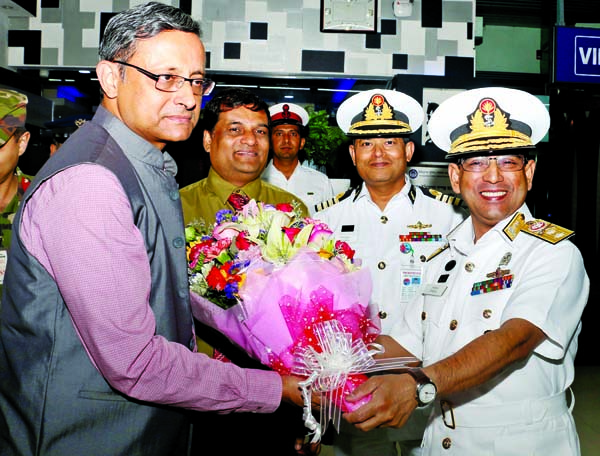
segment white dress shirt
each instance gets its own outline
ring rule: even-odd
[[[328,177],[323,173],[299,163],[288,180],[285,175],[275,167],[272,160],[271,160],[263,172],[262,179],[293,194],[302,200],[308,208],[312,216],[315,212],[315,205],[334,196],[333,189]]]
[[[464,211],[452,205],[438,201],[425,195],[419,188],[413,187],[406,178],[406,186],[390,200],[383,211],[373,202],[364,183],[357,196],[355,192],[340,202],[316,214],[315,218],[326,222],[334,232],[336,238],[346,241],[356,252],[355,257],[361,259],[363,266],[370,269],[373,282],[372,302],[378,307],[382,325],[382,333],[386,334],[401,315],[402,306],[411,300],[418,287],[424,262],[431,253],[445,244],[445,235],[465,218]],[[431,236],[423,236],[424,232]]]
[[[517,318],[527,320],[542,330],[548,338],[534,350],[533,355],[523,361],[511,366],[491,380],[475,388],[442,398],[451,403],[455,426],[453,430],[445,424],[437,403],[424,437],[425,455],[519,455],[530,454],[579,455],[579,444],[572,416],[567,407],[564,394],[574,380],[574,361],[581,324],[580,319],[588,298],[589,282],[579,250],[569,240],[553,244],[521,232],[512,242],[503,231],[511,216],[485,234],[475,244],[473,226],[470,218],[448,235],[449,248],[429,262],[423,282],[423,289],[390,333],[396,340],[415,355],[422,358],[425,367],[451,355],[487,331],[497,329],[508,320]],[[504,285],[493,289],[489,283],[494,274],[504,277]],[[487,282],[487,293],[471,292],[482,282]],[[525,205],[519,210],[529,221],[533,218]],[[448,411],[445,419],[451,419]]]

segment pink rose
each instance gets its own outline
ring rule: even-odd
[[[227,222],[220,225],[215,226],[213,233],[213,237],[218,240],[231,240],[240,233],[239,229],[237,228],[237,224],[231,222]]]
[[[321,244],[329,238],[333,233],[325,224],[319,224],[314,226],[313,230],[311,232],[309,239],[309,243]]]

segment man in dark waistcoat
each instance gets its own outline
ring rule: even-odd
[[[173,159],[163,149],[168,142],[187,140],[198,120],[202,96],[208,94],[215,84],[204,76],[205,56],[198,23],[179,9],[152,1],[116,15],[108,22],[100,48],[100,61],[96,68],[104,96],[95,116],[64,143],[62,152],[50,157],[26,192],[15,218],[0,315],[0,455],[180,455],[189,453],[190,425],[186,410],[272,413],[285,401],[302,405],[297,379],[269,371],[246,369],[214,360],[196,351],[188,287],[183,219]]]

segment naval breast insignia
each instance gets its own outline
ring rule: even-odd
[[[422,230],[426,228],[431,228],[432,225],[430,224],[424,224],[420,221],[419,221],[415,224],[407,225],[408,228],[419,229],[417,230]]]
[[[400,234],[399,239],[401,243],[408,242],[438,242],[442,241],[443,237],[441,234],[433,234],[425,230],[432,227],[432,225],[419,221],[415,224],[406,225],[409,229],[413,229],[418,231],[409,231],[408,234]]]
[[[510,252],[506,252],[500,259],[498,267],[493,271],[487,274],[488,280],[474,283],[471,292],[471,296],[497,291],[511,287],[513,282],[514,277],[509,268],[503,270],[503,266],[507,266],[512,258],[512,254]]]

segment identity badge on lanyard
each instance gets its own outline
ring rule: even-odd
[[[7,263],[8,255],[7,250],[5,249],[0,249],[0,285],[2,285],[4,281],[4,277]]]
[[[423,269],[419,262],[414,262],[414,251],[410,243],[406,242],[400,244],[400,250],[402,254],[411,255],[411,259],[409,264],[403,265],[400,273],[401,289],[400,302],[409,302],[417,293],[421,285],[423,273]]]
[[[417,293],[421,285],[423,272],[422,267],[415,264],[410,266],[404,266],[401,271],[400,277],[401,283],[401,291],[400,302],[409,302]]]

